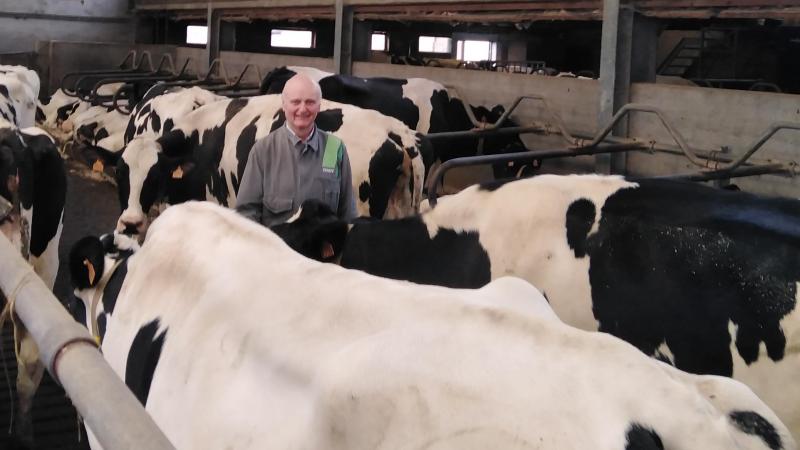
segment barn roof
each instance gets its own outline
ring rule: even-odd
[[[372,19],[406,21],[424,21],[458,23],[486,23],[519,22],[550,20],[602,20],[603,0],[561,0],[503,1],[435,0],[423,2],[416,0],[343,0],[345,5],[352,6],[356,19]],[[629,7],[646,16],[673,19],[773,19],[785,21],[789,24],[800,24],[800,2],[793,0],[620,0],[624,7]],[[214,8],[224,9],[223,16],[229,20],[270,19],[275,20],[333,19],[335,0],[213,0]],[[200,18],[205,16],[210,2],[187,0],[134,0],[136,11],[172,11],[178,18]]]

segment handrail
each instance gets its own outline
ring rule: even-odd
[[[73,320],[47,287],[7,239],[0,238],[0,290],[11,295],[8,301],[14,301],[14,311],[22,321],[39,348],[41,361],[56,381],[62,385],[75,406],[103,447],[125,449],[138,448],[174,450],[173,446],[132,393],[101,355],[87,329]]]
[[[544,159],[624,152],[635,150],[643,150],[647,148],[643,143],[626,143],[625,144],[589,145],[567,149],[563,148],[499,154],[456,158],[443,162],[436,171],[430,175],[426,185],[429,203],[431,207],[436,205],[438,195],[437,190],[440,185],[444,175],[448,170],[458,167],[490,164],[502,162],[528,161],[534,159]]]
[[[61,80],[60,87],[67,96],[76,97],[77,95],[76,91],[69,90],[65,85],[66,80],[71,77],[82,75],[82,76],[89,75],[100,75],[120,73],[129,73],[135,70],[134,65],[136,57],[136,50],[130,50],[122,61],[117,65],[117,69],[96,70],[71,72],[64,75]],[[123,69],[130,59],[131,67],[130,69]]]

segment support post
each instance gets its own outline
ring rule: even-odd
[[[657,22],[635,13],[629,0],[604,0],[600,78],[600,102],[598,116],[598,128],[605,127],[620,108],[631,101],[631,82],[654,82],[656,65],[655,59],[658,35]],[[599,173],[626,173],[626,154],[598,155],[595,159],[595,170]],[[614,127],[612,135],[625,138],[628,134],[628,120],[626,119]]]
[[[207,34],[206,57],[206,71],[211,65],[213,60],[219,58],[220,45],[219,47],[220,40],[221,10],[214,8],[213,3],[209,1],[207,12]]]
[[[335,5],[335,30],[334,53],[334,68],[338,74],[349,75],[352,73],[353,26],[354,16],[352,6],[344,5],[343,0],[336,0]]]

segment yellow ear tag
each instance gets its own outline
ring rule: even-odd
[[[93,285],[96,274],[93,266],[89,261],[88,259],[84,259],[83,263],[87,268],[88,271],[89,285]]]
[[[99,159],[95,161],[92,166],[92,170],[96,172],[103,172],[104,168],[104,165],[101,160],[100,161]]]
[[[182,178],[184,173],[180,165],[172,172],[172,178],[175,179],[180,179]]]
[[[101,339],[99,335],[95,335],[94,338],[95,341],[98,347],[101,345]]]

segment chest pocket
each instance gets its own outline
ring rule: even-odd
[[[318,185],[316,187],[322,195],[321,200],[325,202],[334,212],[337,212],[340,193],[340,183],[338,177],[331,174],[323,173],[317,180]]]
[[[274,216],[277,216],[289,212],[292,208],[293,200],[289,197],[284,197],[276,196],[269,198],[265,199],[262,206]]]

